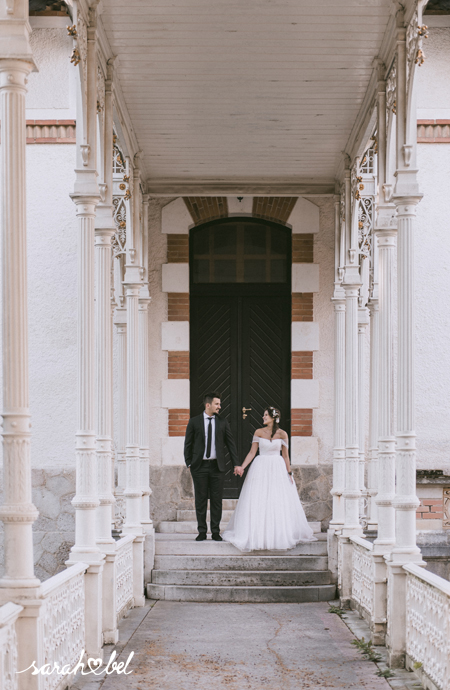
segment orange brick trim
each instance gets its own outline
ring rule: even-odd
[[[291,379],[313,379],[313,352],[302,351],[304,352],[292,352],[292,360]]]
[[[313,321],[313,293],[292,293],[292,321]]]
[[[292,234],[292,263],[313,263],[314,259],[313,251],[314,249],[314,234]]]
[[[417,120],[417,143],[450,143],[450,120]]]
[[[169,436],[185,436],[186,428],[189,421],[190,415],[189,410],[185,409],[170,409],[168,417],[168,424]]]
[[[76,120],[26,120],[26,144],[76,144]]]
[[[228,217],[228,203],[226,197],[185,197],[184,201],[193,219],[194,223],[198,224],[215,219]]]
[[[183,351],[170,351],[168,354],[168,379],[189,379],[189,352]]]
[[[189,263],[189,236],[184,234],[167,234],[167,261],[170,263]]]
[[[297,200],[297,197],[254,197],[253,202],[253,216],[286,223],[288,220]]]
[[[312,436],[312,425],[313,409],[291,409],[291,436]]]
[[[189,293],[168,293],[168,321],[189,321]]]
[[[421,504],[418,508],[416,512],[417,519],[444,519],[443,499],[422,499]]]

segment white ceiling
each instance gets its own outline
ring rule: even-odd
[[[144,168],[150,182],[232,182],[285,181],[332,182],[343,151],[362,103],[389,18],[391,0],[126,0],[104,0],[102,20],[113,53],[118,56],[118,76],[138,143],[144,154]]]

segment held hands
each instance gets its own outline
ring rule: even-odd
[[[234,469],[234,475],[237,476],[237,475],[241,477],[243,476],[244,470],[241,466],[235,466]]]

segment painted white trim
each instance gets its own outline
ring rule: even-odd
[[[291,436],[291,465],[295,466],[300,465],[318,465],[318,439],[315,437]]]
[[[189,263],[168,263],[162,265],[162,292],[181,293],[189,293]]]
[[[292,293],[304,293],[319,292],[319,264],[305,263],[292,263]]]
[[[162,443],[161,453],[162,457],[162,466],[185,466],[184,455],[184,448],[185,436],[173,436],[161,439]]]
[[[161,323],[161,349],[165,351],[189,351],[189,321],[168,321]]]
[[[315,204],[302,197],[299,197],[289,218],[289,223],[292,227],[292,234],[302,234],[319,233],[319,207]]]
[[[162,401],[161,405],[163,408],[174,409],[190,409],[190,381],[187,379],[168,379],[162,381]]]
[[[161,232],[164,234],[189,234],[189,229],[193,224],[193,220],[187,208],[183,198],[179,197],[163,207],[161,213]]]
[[[292,322],[292,352],[311,351],[316,351],[320,349],[319,342],[319,324],[312,322]]]
[[[291,382],[291,407],[294,409],[304,409],[319,408],[319,381],[308,379],[293,379]]]

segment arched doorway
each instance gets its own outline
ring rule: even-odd
[[[220,219],[193,228],[190,233],[190,347],[191,415],[198,414],[202,408],[202,397],[207,390],[218,390],[222,399],[222,415],[229,419],[240,457],[243,460],[250,447],[254,430],[262,425],[261,418],[265,405],[272,404],[280,408],[283,415],[283,428],[290,430],[291,306],[291,230],[285,226],[272,222],[249,217]],[[230,460],[225,483],[224,498],[237,498],[243,481],[234,476]]]

